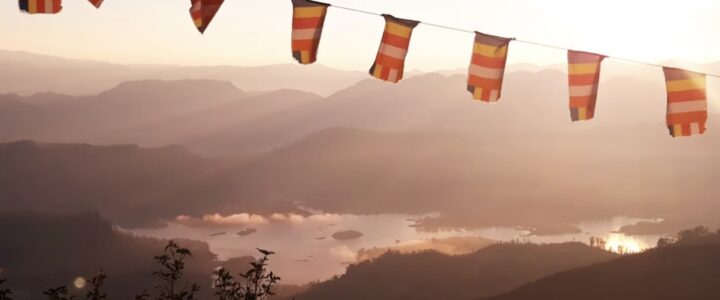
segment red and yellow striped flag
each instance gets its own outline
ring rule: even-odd
[[[210,23],[213,19],[222,4],[223,4],[224,0],[191,0],[192,5],[190,9],[190,13],[195,25],[201,33],[204,33]]]
[[[706,125],[708,116],[707,109],[706,84],[706,79],[705,75],[680,69],[665,67],[664,71],[668,96],[667,99],[667,113],[666,120],[670,133],[674,137],[679,137],[703,134],[706,130]]]
[[[572,121],[579,121],[590,120],[594,118],[599,86],[600,74],[602,61],[606,58],[606,56],[585,52],[569,50],[568,55],[569,93],[570,98],[569,103]]]
[[[294,58],[301,64],[313,64],[317,59],[317,55],[323,27],[329,4],[322,3],[309,0],[292,0],[293,7],[292,38],[292,53]]]
[[[386,22],[385,28],[380,47],[375,61],[369,72],[372,76],[382,80],[397,83],[403,78],[404,65],[407,54],[413,29],[421,22],[416,21],[396,18],[390,15],[383,15]]]
[[[101,4],[102,6],[103,0],[90,0],[88,1],[96,7],[96,8],[100,8]]]
[[[468,91],[472,94],[474,99],[489,102],[497,102],[501,96],[501,92],[508,52],[509,44],[512,39],[494,36],[476,32],[472,56],[467,83]]]
[[[19,0],[19,6],[20,10],[32,14],[37,14],[41,13],[46,14],[54,14],[59,13],[62,9],[62,0]]]

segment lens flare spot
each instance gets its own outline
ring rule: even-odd
[[[77,277],[73,282],[74,287],[78,289],[82,289],[86,286],[86,282],[87,283],[85,278],[80,276],[81,277]]]

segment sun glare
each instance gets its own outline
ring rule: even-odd
[[[622,254],[635,253],[639,253],[647,249],[647,246],[643,243],[635,238],[629,237],[623,234],[611,233],[607,240],[605,247],[609,251]]]

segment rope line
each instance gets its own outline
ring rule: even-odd
[[[628,63],[651,66],[661,68],[669,67],[670,68],[677,68],[715,78],[720,78],[720,74],[716,73],[711,73],[684,68],[682,68],[643,61],[621,57],[607,55],[600,53],[589,51],[596,54],[605,56],[607,58]],[[529,45],[566,51],[573,50],[569,48],[554,45],[516,38],[512,41]],[[421,21],[420,25],[423,25],[437,28],[447,30],[465,33],[474,34],[476,31],[453,27],[439,24],[423,22]],[[335,8],[347,11],[352,12],[375,16],[382,16],[382,14],[374,12],[348,7],[331,4],[330,8]]]

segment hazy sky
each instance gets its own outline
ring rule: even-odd
[[[0,1],[0,48],[56,55],[74,58],[85,58],[123,63],[132,63],[265,65],[291,62],[290,40],[291,5],[289,0],[227,0],[204,36],[197,33],[189,16],[190,0],[107,0],[99,11],[84,0],[65,0],[63,13],[56,15],[27,15],[18,12],[17,1]],[[330,3],[484,32],[654,62],[670,59],[697,62],[720,62],[720,0],[606,0],[602,1],[564,0],[448,0],[441,1],[409,0],[327,0]],[[373,61],[383,27],[383,20],[379,17],[330,9],[321,46],[319,60],[324,65],[345,69],[367,70]],[[421,25],[415,31],[408,60],[408,69],[432,70],[466,68],[471,52],[472,34],[449,31]],[[565,52],[515,44],[511,47],[510,62],[544,64],[564,62]]]

